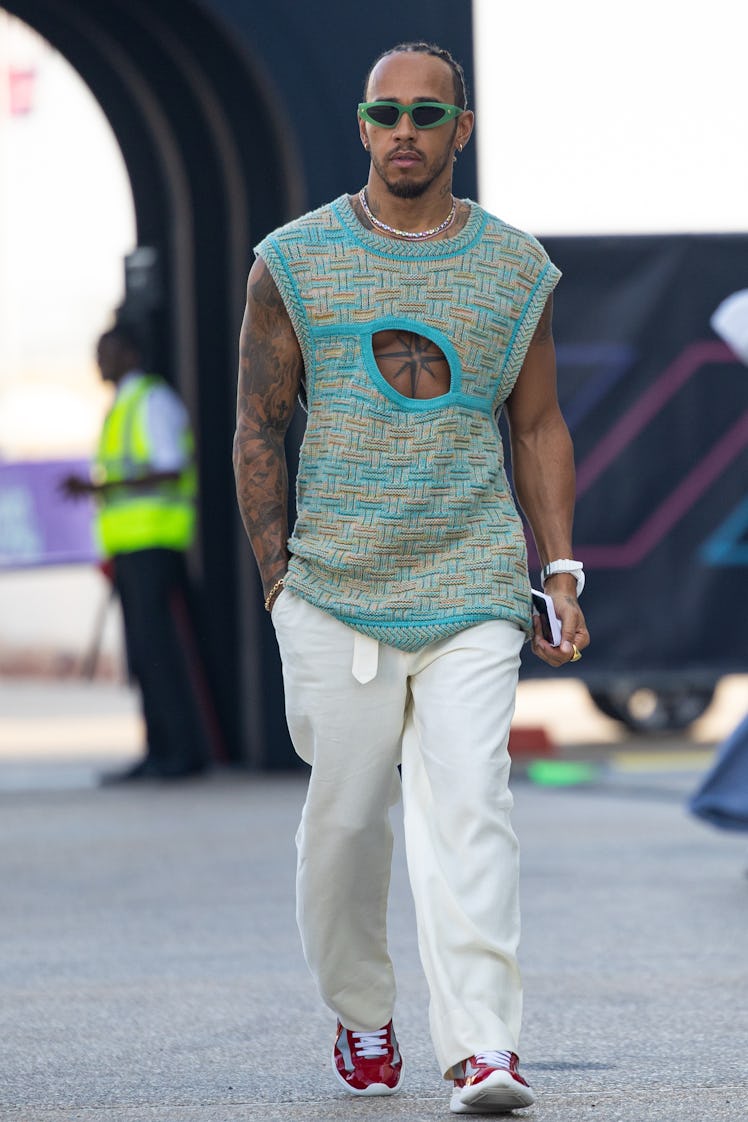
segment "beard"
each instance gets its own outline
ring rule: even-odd
[[[403,199],[411,199],[420,197],[424,194],[433,181],[433,177],[416,184],[412,181],[392,182],[383,177],[385,185],[390,194]]]
[[[451,143],[446,149],[443,155],[435,158],[425,169],[425,177],[421,180],[413,180],[406,177],[396,179],[391,176],[382,161],[372,156],[372,162],[379,176],[390,194],[400,199],[412,199],[421,197],[442,174],[452,159]]]

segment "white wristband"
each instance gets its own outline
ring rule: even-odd
[[[558,559],[547,564],[541,571],[540,577],[541,581],[541,586],[544,590],[546,580],[552,576],[561,573],[568,573],[574,575],[577,583],[576,594],[578,598],[580,596],[585,584],[585,576],[582,563],[572,559]]]

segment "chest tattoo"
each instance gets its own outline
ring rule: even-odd
[[[373,344],[375,358],[381,373],[392,386],[405,396],[413,398],[431,398],[448,392],[450,383],[449,366],[444,354],[432,340],[416,333],[405,331],[383,331],[374,335]]]

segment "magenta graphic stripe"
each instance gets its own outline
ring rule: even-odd
[[[679,390],[700,368],[709,363],[735,362],[735,357],[728,347],[720,342],[703,341],[689,344],[652,385],[602,438],[579,466],[577,470],[577,498],[581,496],[605,469]]]
[[[627,542],[611,546],[577,546],[575,555],[592,568],[627,568],[639,563],[662,539],[674,525],[678,522],[748,444],[748,411],[746,411],[660,505]]]

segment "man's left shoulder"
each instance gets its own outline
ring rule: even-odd
[[[303,240],[318,238],[320,233],[328,230],[338,225],[337,209],[343,197],[302,214],[270,232],[258,246],[256,252],[261,251],[270,241],[278,245]]]
[[[531,260],[536,260],[538,264],[545,265],[549,259],[548,254],[539,240],[532,234],[511,224],[474,203],[483,217],[484,221],[483,226],[484,236],[504,244],[509,251],[521,253]]]

